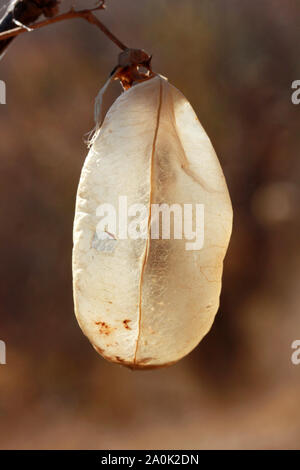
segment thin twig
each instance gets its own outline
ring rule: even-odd
[[[27,27],[31,24],[33,24],[38,20],[41,15],[45,15],[46,18],[53,17],[59,14],[59,6],[60,0],[15,0],[8,2],[10,3],[4,15],[0,20],[0,33],[7,31],[9,31],[17,26],[23,26]],[[0,57],[14,39],[14,36],[0,42]]]
[[[76,11],[72,9],[69,11],[60,15],[30,25],[30,30],[34,30],[59,22],[66,20],[77,18],[82,18],[98,27],[103,33],[121,49],[124,50],[128,49],[126,45],[124,44],[114,35],[108,29],[93,13],[95,11],[100,10],[104,8],[104,3],[100,3],[102,4],[92,9],[88,9]],[[20,34],[28,32],[28,29],[24,27],[19,27],[0,33],[0,41],[20,35]]]

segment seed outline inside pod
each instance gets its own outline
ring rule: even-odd
[[[74,226],[73,276],[75,311],[80,326],[96,350],[106,359],[132,368],[149,369],[173,364],[194,349],[211,327],[219,304],[223,260],[228,246],[232,223],[232,210],[224,176],[210,141],[185,97],[163,77],[157,76],[136,85],[121,95],[110,108],[94,141],[84,165],[78,188]],[[185,250],[186,240],[151,239],[151,204],[204,204],[204,247],[197,251]],[[118,233],[109,233],[106,240],[94,241],[98,222],[97,207],[107,202],[118,208],[118,196],[127,195],[128,205],[135,203],[145,204],[148,209],[148,238],[140,240],[121,239]],[[96,249],[100,246],[112,246],[111,250]]]

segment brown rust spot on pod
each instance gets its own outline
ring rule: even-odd
[[[100,334],[103,334],[107,336],[110,335],[113,330],[113,328],[111,327],[106,323],[102,321],[98,321],[100,322],[95,322],[96,325],[99,326],[99,330]]]
[[[171,366],[177,363],[179,361],[173,361],[166,364],[150,364],[150,365],[143,363],[145,362],[140,361],[136,363],[123,360],[123,359],[118,356],[109,356],[105,354],[103,349],[93,344],[92,345],[97,352],[106,360],[112,363],[122,365],[132,370],[151,370]],[[147,358],[143,360],[143,361],[147,360],[148,359]],[[148,358],[149,361],[151,359],[149,358]]]
[[[124,319],[126,320],[123,320],[124,327],[129,330],[131,330],[131,327],[127,324],[132,321],[128,319]]]

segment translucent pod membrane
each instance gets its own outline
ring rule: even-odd
[[[96,350],[108,360],[137,369],[154,368],[173,364],[194,349],[211,327],[219,305],[223,261],[229,242],[232,226],[232,208],[224,176],[211,142],[186,98],[164,78],[157,76],[122,93],[109,110],[95,139],[84,164],[78,188],[74,226],[73,277],[75,312],[80,326]],[[164,215],[160,211],[163,204],[166,211]]]

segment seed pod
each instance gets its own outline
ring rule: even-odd
[[[73,277],[75,312],[80,326],[96,350],[107,359],[134,368],[151,368],[172,364],[190,352],[211,328],[219,303],[223,262],[232,229],[232,208],[225,180],[215,152],[209,139],[186,98],[164,78],[157,76],[126,90],[110,108],[88,154],[81,175],[77,196],[74,226]],[[204,219],[204,239],[191,240],[189,228],[198,226],[196,206]],[[170,237],[163,216],[159,218],[160,203],[176,215],[171,223]],[[110,207],[115,208],[116,222],[105,226],[102,217]],[[134,226],[132,217],[137,207],[140,211],[139,223]],[[180,240],[180,220],[185,232]],[[157,238],[157,227],[165,233]],[[185,225],[184,216],[190,216]]]

